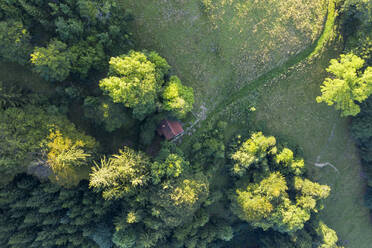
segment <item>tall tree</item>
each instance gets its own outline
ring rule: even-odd
[[[133,109],[133,115],[137,118],[141,120],[147,115],[155,111],[158,103],[158,93],[164,81],[164,80],[158,72],[155,64],[149,60],[147,56],[144,53],[131,51],[128,55],[123,55],[119,57],[114,57],[110,59],[110,70],[107,78],[100,81],[100,88],[108,95],[112,98],[115,103],[122,103],[127,107]]]
[[[241,176],[245,174],[246,170],[253,165],[258,166],[263,166],[267,167],[267,158],[268,154],[275,154],[277,151],[276,144],[276,140],[274,136],[266,137],[260,131],[256,133],[252,134],[251,138],[244,142],[237,151],[234,152],[231,157],[235,163],[232,169],[233,174]]]
[[[185,117],[187,113],[191,111],[194,103],[194,99],[193,88],[182,85],[180,79],[176,76],[172,76],[167,84],[164,89],[163,96],[162,94],[163,100],[163,107],[165,110],[173,112],[175,116],[181,119]]]
[[[155,161],[155,162],[151,164],[151,170],[152,180],[154,184],[158,184],[159,183],[165,179],[177,178],[178,177],[186,170],[189,165],[189,162],[185,161],[184,158],[177,154],[168,154],[168,155],[165,161]]]
[[[4,50],[0,49],[0,56],[3,51],[7,59],[14,60],[18,57],[10,57],[9,55],[23,52],[21,45],[24,44],[23,48],[32,49],[31,45],[26,46],[26,42],[19,42],[16,38],[23,36],[24,41],[30,38],[36,46],[33,53],[35,70],[48,80],[55,81],[62,81],[72,74],[85,79],[92,70],[102,71],[106,69],[105,65],[110,56],[115,56],[128,50],[133,45],[130,41],[127,24],[131,19],[123,7],[115,1],[109,0],[96,1],[82,0],[67,0],[62,2],[41,0],[15,0],[13,1],[2,1],[0,5],[0,18],[13,19],[7,26],[0,25],[0,30],[4,31],[0,37],[0,44],[4,45],[9,48],[19,48]],[[16,42],[10,44],[12,40]],[[24,32],[27,28],[28,32]]]
[[[85,117],[92,120],[99,125],[103,125],[106,131],[111,132],[122,127],[129,127],[133,125],[133,120],[125,107],[120,104],[112,103],[111,99],[107,99],[107,97],[92,97],[88,96],[84,101],[84,113]]]
[[[118,57],[112,57],[110,60],[110,69],[107,77],[101,80],[99,85],[105,94],[111,97],[114,103],[122,103],[124,106],[133,110],[133,116],[141,121],[147,116],[157,111],[170,111],[176,118],[184,118],[187,113],[191,111],[194,101],[193,88],[182,85],[178,77],[172,75],[168,81],[168,75],[170,67],[165,59],[154,52],[139,52],[131,51],[126,55],[122,55]]]
[[[241,219],[246,221],[256,228],[262,228],[263,230],[272,229],[284,233],[293,233],[302,229],[307,221],[309,221],[312,213],[316,213],[322,207],[321,200],[328,197],[330,190],[328,186],[315,183],[301,177],[303,171],[304,163],[302,159],[295,159],[292,151],[287,148],[283,148],[281,152],[277,153],[274,137],[265,137],[261,132],[252,134],[252,137],[242,144],[233,155],[234,162],[245,165],[245,176],[238,180],[236,184],[237,188],[234,195],[230,195],[232,200],[231,211]],[[251,163],[256,166],[250,167]],[[238,165],[234,164],[234,168]]]
[[[346,55],[342,54],[339,60],[333,59],[330,61],[330,65],[327,69],[327,71],[333,74],[334,78],[326,78],[321,87],[322,95],[316,98],[317,103],[324,102],[330,105],[335,105],[336,110],[341,110],[341,116],[356,116],[360,111],[360,107],[356,102],[360,103],[367,99],[372,93],[372,67],[367,67],[362,73],[361,70],[364,66],[365,61],[352,53]]]
[[[81,180],[76,171],[79,167],[88,166],[88,160],[96,146],[96,143],[94,139],[81,133],[77,132],[62,134],[60,130],[56,128],[56,130],[51,131],[46,141],[47,161],[48,164],[54,172],[54,177],[59,184],[68,186],[75,185]]]
[[[320,238],[320,243],[318,247],[321,248],[344,248],[342,247],[337,245],[338,238],[336,232],[330,228],[322,221],[318,221],[318,223],[315,229]]]
[[[0,211],[1,215],[0,222],[0,247],[5,248],[30,247],[51,247],[60,248],[65,247],[78,248],[87,248],[112,247],[111,239],[112,233],[110,225],[106,223],[107,217],[113,214],[110,202],[104,201],[102,197],[89,190],[87,183],[83,182],[76,187],[70,189],[66,189],[57,185],[47,182],[41,183],[33,177],[22,174],[18,176],[11,183],[0,189]]]
[[[62,146],[56,147],[64,139],[59,136],[54,136],[50,140],[50,132],[54,130],[59,130],[70,139],[74,141],[83,140],[90,151],[96,143],[94,139],[77,130],[75,126],[63,115],[49,112],[41,107],[27,105],[23,107],[12,107],[0,111],[0,170],[3,175],[2,180],[9,181],[17,174],[26,171],[28,167],[34,163],[38,164],[49,159],[52,164],[60,164],[59,157],[63,152]],[[48,166],[47,163],[41,163],[42,166]],[[51,152],[49,158],[47,154]]]
[[[150,174],[149,170],[150,164],[150,160],[144,153],[135,151],[125,146],[124,149],[119,150],[119,154],[115,155],[108,159],[104,158],[102,159],[100,164],[96,164],[96,167],[93,168],[90,177],[90,185],[95,191],[102,192],[103,197],[108,200],[113,199],[119,199],[126,196],[135,194],[140,187],[146,186],[150,179]]]
[[[34,51],[31,55],[31,62],[34,66],[34,70],[47,80],[52,81],[61,81],[65,80],[68,76],[70,72],[71,66],[71,54],[68,50],[66,44],[62,42],[57,40],[52,40],[46,48],[42,47],[36,47]]]
[[[22,95],[22,91],[20,88],[7,85],[0,81],[0,109],[1,109],[5,110],[6,108],[13,107],[17,107],[22,105],[26,103],[29,99],[24,99],[26,98]]]

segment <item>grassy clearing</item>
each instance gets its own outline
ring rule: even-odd
[[[209,113],[208,120],[215,121],[222,118],[230,121],[230,125],[231,127],[225,137],[228,139],[239,129],[246,129],[242,127],[247,124],[250,114],[255,110],[254,105],[256,104],[257,98],[260,94],[265,94],[259,91],[266,87],[265,83],[277,78],[291,70],[297,64],[302,61],[310,60],[314,58],[327,48],[327,44],[334,42],[337,35],[335,31],[335,19],[337,15],[336,6],[340,0],[330,0],[328,3],[326,22],[322,33],[318,39],[311,45],[298,54],[289,58],[286,62],[274,68],[273,69],[247,84],[238,91],[222,101]],[[184,148],[188,146],[188,138],[182,144]]]
[[[337,49],[323,49],[334,36],[333,26],[336,14],[332,12],[335,1],[330,7],[330,13],[323,33],[307,59],[286,71],[284,66],[276,68],[271,72],[256,80],[242,90],[227,104],[221,104],[220,108],[216,109],[214,118],[221,118],[230,121],[232,129],[226,135],[231,136],[242,130],[247,123],[252,123],[254,129],[263,130],[265,134],[277,136],[281,143],[285,143],[299,152],[306,160],[309,174],[314,180],[330,185],[332,189],[331,195],[325,203],[325,208],[322,213],[322,217],[330,226],[336,230],[344,246],[354,248],[369,248],[372,241],[372,227],[368,210],[363,204],[363,198],[365,187],[364,180],[360,177],[361,167],[357,151],[348,131],[348,120],[339,117],[339,113],[329,107],[315,102],[315,97],[320,94],[320,84],[327,75],[325,71],[330,59],[338,56]],[[338,173],[331,167],[318,168],[314,166],[315,162],[329,162],[336,166]],[[256,108],[255,112],[250,111],[252,106]]]
[[[198,105],[205,101],[208,107],[214,107],[215,111],[210,112],[209,120],[220,118],[230,121],[229,137],[253,120],[253,125],[266,133],[279,137],[280,142],[287,142],[289,146],[294,147],[305,157],[310,176],[315,180],[328,184],[332,187],[332,194],[326,202],[322,216],[330,226],[337,231],[345,247],[368,248],[372,242],[372,226],[369,221],[368,211],[363,205],[363,193],[365,185],[359,175],[361,168],[356,149],[348,133],[347,119],[341,119],[333,109],[315,102],[315,97],[320,94],[319,86],[324,78],[329,59],[338,55],[337,51],[331,50],[321,56],[316,56],[333,36],[333,29],[336,16],[334,7],[338,0],[328,1],[328,16],[322,35],[315,45],[309,47],[309,42],[314,41],[319,33],[319,20],[324,14],[323,1],[269,1],[237,1],[233,2],[225,0],[205,1],[201,11],[198,1],[171,1],[151,2],[138,0],[131,7],[137,17],[135,26],[138,31],[137,37],[143,48],[155,49],[165,56],[184,81],[196,89]],[[315,15],[308,17],[302,12],[305,22],[295,22],[296,27],[290,25],[288,20],[297,20],[294,16],[287,17],[292,13],[302,14],[298,7],[303,3],[314,8],[306,8]],[[339,173],[330,167],[320,168],[313,166],[317,162],[329,162],[335,165]],[[291,38],[283,38],[291,31],[302,29],[311,31],[299,33],[294,31]],[[314,59],[299,64],[288,71],[288,68],[309,57]],[[306,19],[310,23],[317,23],[313,29],[306,28]],[[246,55],[257,56],[251,62]],[[265,9],[261,7],[270,5],[271,9]],[[252,106],[256,108],[255,112],[250,111]],[[282,44],[274,44],[278,39]],[[265,19],[270,14],[270,19]]]
[[[133,32],[136,39],[142,48],[154,49],[167,59],[177,73],[186,84],[193,86],[196,92],[196,108],[204,103],[210,110],[218,103],[249,83],[253,79],[271,70],[279,64],[283,64],[288,58],[302,51],[319,36],[326,12],[326,0],[286,0],[236,1],[218,0],[214,1],[196,0],[171,0],[155,1],[137,0],[126,4],[131,10],[135,17]]]
[[[320,94],[320,84],[327,75],[325,71],[330,59],[338,56],[337,49],[330,50],[313,60],[300,63],[286,73],[265,82],[258,87],[251,93],[231,104],[219,118],[230,120],[233,131],[229,130],[228,136],[235,134],[248,123],[252,123],[254,129],[261,130],[267,135],[273,135],[278,137],[280,143],[285,143],[289,146],[296,149],[305,159],[309,174],[312,179],[331,186],[332,193],[325,203],[325,208],[321,215],[328,225],[336,230],[345,247],[356,248],[369,248],[372,241],[372,227],[368,210],[363,204],[363,198],[365,186],[365,182],[360,176],[361,166],[357,151],[353,141],[348,132],[348,120],[339,117],[339,113],[332,108],[315,102],[315,97]],[[313,164],[317,162],[330,162],[337,168],[338,172],[330,167],[318,168]],[[249,111],[248,107],[244,110],[243,106],[253,106],[254,104],[256,111]]]
[[[335,29],[335,19],[337,15],[335,8],[339,0],[330,0],[328,3],[327,17],[323,31],[319,38],[311,45],[296,55],[291,57],[284,63],[279,65],[256,79],[250,82],[243,87],[238,91],[222,102],[217,106],[209,116],[211,119],[217,114],[222,112],[231,111],[231,104],[236,101],[241,102],[241,98],[247,97],[247,96],[251,98],[250,104],[246,105],[247,101],[246,101],[237,108],[235,103],[233,106],[240,114],[243,107],[244,112],[249,112],[254,103],[254,98],[258,95],[257,88],[266,82],[278,77],[282,74],[286,73],[289,69],[300,62],[305,60],[309,60],[317,56],[321,51],[325,49],[328,43],[333,42],[336,36]],[[230,118],[235,118],[238,113],[230,112]]]
[[[288,142],[299,146],[307,163],[310,176],[315,180],[331,186],[332,193],[325,203],[325,208],[321,215],[327,223],[336,230],[346,247],[355,248],[368,248],[372,242],[372,228],[368,211],[363,205],[363,197],[365,185],[364,180],[360,177],[361,167],[359,157],[353,141],[348,132],[348,120],[340,118],[338,113],[328,106],[315,103],[315,97],[320,94],[319,86],[326,75],[324,68],[328,66],[329,58],[336,57],[337,53],[330,53],[309,64],[303,64],[294,69],[287,77],[273,79],[268,85],[260,90],[266,92],[258,98],[256,109],[252,117],[256,126],[264,130],[266,134],[275,135]],[[319,168],[314,166],[314,162],[329,162],[336,166],[339,172],[329,167]]]

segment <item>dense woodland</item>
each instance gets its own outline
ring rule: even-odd
[[[372,17],[371,13],[372,9],[372,3],[359,4],[355,4],[356,1],[348,1],[346,6],[349,10],[344,23],[344,28],[347,35],[345,50],[355,54],[365,61],[361,68],[361,72],[363,69],[365,74],[368,69],[369,71],[369,85],[371,84],[372,78]],[[363,176],[367,181],[368,185],[365,196],[366,206],[372,210],[372,183],[371,185],[372,174],[371,157],[372,153],[371,148],[372,128],[371,124],[372,112],[372,98],[370,96],[360,104],[360,112],[352,118],[351,127],[351,132],[357,143],[363,167]],[[369,96],[371,93],[371,89],[369,89]]]
[[[339,97],[336,104],[336,109],[340,109],[343,116],[352,116],[350,128],[351,134],[354,138],[358,147],[363,167],[362,177],[367,180],[368,185],[365,196],[365,202],[367,207],[372,210],[372,186],[371,182],[372,176],[371,164],[372,154],[371,146],[372,128],[371,123],[372,119],[372,99],[370,96],[372,93],[372,1],[367,1],[347,0],[344,4],[341,25],[344,36],[345,47],[344,50],[345,55],[341,55],[340,66],[335,66],[336,62],[331,63],[335,67],[332,71],[332,65],[327,69],[335,75],[335,79],[341,79],[346,82],[352,92],[345,92],[343,96]],[[334,94],[338,96],[343,94]]]
[[[130,23],[136,17],[123,7],[122,1],[108,0],[73,0],[57,1],[35,0],[0,0],[0,56],[2,60],[22,65],[40,76],[40,85],[20,85],[10,81],[0,82],[0,169],[1,173],[0,204],[0,246],[6,248],[49,247],[149,248],[153,247],[176,248],[231,247],[340,248],[337,235],[318,215],[331,191],[330,187],[310,180],[307,175],[305,161],[292,149],[277,142],[276,138],[248,127],[229,140],[225,136],[228,123],[207,121],[198,135],[191,136],[187,147],[165,141],[159,142],[155,129],[164,118],[187,121],[194,104],[194,90],[181,82],[165,59],[155,51],[138,50],[131,36]],[[345,116],[352,115],[351,130],[359,147],[369,185],[366,196],[366,204],[372,210],[372,125],[372,72],[372,32],[371,1],[346,0],[340,7],[339,25],[345,44],[344,55],[330,62],[330,78],[325,80],[317,101],[333,105]]]

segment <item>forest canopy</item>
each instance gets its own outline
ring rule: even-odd
[[[19,74],[4,78],[0,86],[0,246],[5,248],[34,247],[63,248],[232,248],[244,236],[238,247],[341,248],[336,232],[326,225],[318,214],[324,207],[324,201],[331,193],[330,187],[311,180],[307,172],[307,163],[295,147],[253,126],[249,119],[239,124],[240,130],[232,132],[230,120],[210,117],[214,110],[206,108],[196,96],[203,94],[196,85],[204,85],[203,75],[193,81],[178,67],[173,67],[175,58],[140,43],[133,33],[137,27],[131,22],[136,18],[123,0],[68,0],[62,1],[32,0],[0,1],[0,61],[5,68],[17,68]],[[365,163],[370,161],[369,107],[372,90],[372,73],[369,47],[357,48],[350,45],[350,49],[338,59],[331,60],[327,71],[332,75],[324,81],[317,101],[333,105],[345,116],[361,114],[353,120],[353,133],[358,139]],[[344,14],[341,25],[346,32],[351,32],[353,26],[367,27],[372,21],[365,19],[365,6],[370,11],[370,5],[349,0],[343,4]],[[159,128],[169,128],[173,133],[172,126],[160,126],[165,119],[183,126],[176,139],[160,137]],[[220,57],[218,44],[212,44],[213,56]],[[194,108],[196,104],[205,108],[205,113],[198,114]],[[211,5],[211,1],[200,1],[199,9]],[[215,89],[216,93],[225,90],[230,94],[230,89]],[[346,9],[351,9],[364,14],[354,14]],[[347,40],[348,45],[356,42]],[[250,106],[251,113],[256,109]]]

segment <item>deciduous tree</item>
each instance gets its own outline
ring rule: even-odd
[[[160,183],[163,179],[167,179],[176,178],[180,176],[185,169],[189,166],[188,162],[184,160],[184,158],[179,155],[175,154],[169,154],[165,161],[155,161],[155,162],[151,164],[151,172],[153,183],[156,184]]]
[[[193,88],[182,85],[180,79],[176,76],[172,76],[167,84],[164,89],[163,96],[162,94],[163,100],[163,108],[168,111],[170,111],[174,113],[176,117],[181,119],[185,117],[187,113],[191,111],[194,103],[194,99]]]
[[[309,221],[312,213],[316,213],[321,207],[321,200],[328,197],[330,190],[328,186],[312,182],[310,180],[302,178],[304,163],[303,159],[295,159],[292,151],[287,148],[283,148],[281,152],[277,153],[274,137],[266,137],[261,133],[254,133],[251,138],[241,144],[233,155],[232,158],[245,168],[249,168],[248,174],[237,181],[237,187],[235,195],[230,196],[232,200],[231,211],[241,219],[249,222],[252,226],[266,230],[270,228],[279,232],[292,234],[304,228],[305,223]],[[256,165],[253,167],[248,167],[252,164]],[[235,163],[234,170],[237,165]]]
[[[34,66],[34,70],[47,80],[54,81],[61,81],[65,80],[68,76],[70,72],[71,68],[71,55],[66,44],[60,41],[56,40],[52,40],[46,48],[42,47],[36,47],[31,55],[31,62]]]
[[[357,102],[360,103],[367,99],[372,92],[372,67],[366,68],[364,72],[360,72],[364,65],[364,60],[353,54],[348,54],[346,55],[342,54],[339,60],[333,59],[330,61],[330,65],[327,69],[327,71],[333,74],[333,78],[326,78],[321,87],[322,95],[316,98],[317,103],[324,102],[330,105],[335,105],[336,110],[341,110],[341,116],[355,116],[360,112],[360,108]]]
[[[265,137],[262,132],[258,132],[253,134],[250,139],[244,142],[236,152],[232,154],[231,158],[234,160],[235,164],[232,170],[233,174],[240,175],[238,176],[243,176],[248,168],[252,165],[260,166],[262,164],[266,164],[261,162],[266,160],[268,153],[275,154],[277,150],[275,146],[277,140],[273,136]]]
[[[134,116],[139,119],[143,119],[148,114],[153,113],[156,109],[158,93],[162,84],[161,80],[157,74],[156,69],[156,65],[150,61],[144,53],[131,51],[128,55],[123,55],[119,57],[112,57],[110,60],[110,70],[107,78],[100,81],[100,88],[108,95],[112,98],[115,103],[123,103],[125,107],[132,108]]]
[[[315,230],[320,237],[321,239],[321,244],[317,247],[322,248],[344,248],[342,247],[337,245],[338,238],[336,232],[327,226],[323,221],[319,221],[317,226]]]

